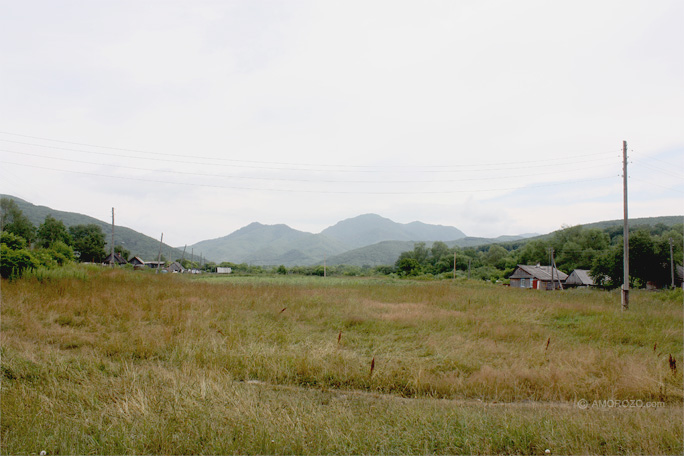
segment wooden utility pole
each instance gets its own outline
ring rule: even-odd
[[[456,251],[454,251],[454,260],[453,275],[453,279],[455,279],[456,271]]]
[[[160,268],[161,254],[162,247],[163,241],[163,234],[162,232],[161,236],[158,256],[156,272],[154,273],[158,273]]]
[[[327,277],[327,257],[325,253],[324,254],[324,278]]]
[[[629,237],[628,214],[628,185],[627,162],[627,142],[623,140],[623,201],[624,211],[623,234],[623,273],[624,273],[621,297],[621,308],[623,311],[628,310],[629,306]]]
[[[115,224],[114,219],[114,207],[112,207],[112,223],[111,236],[110,257],[110,266],[113,266],[114,262],[114,228]]]

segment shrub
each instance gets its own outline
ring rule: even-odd
[[[28,250],[22,249],[13,250],[3,243],[0,247],[0,275],[4,278],[13,278],[20,277],[25,270],[35,268],[38,266],[38,262]]]

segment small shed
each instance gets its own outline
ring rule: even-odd
[[[565,282],[565,286],[580,287],[590,287],[596,285],[591,275],[589,270],[575,269],[568,277]]]
[[[129,260],[129,264],[133,264],[135,266],[145,266],[145,261],[144,261],[140,258],[137,256],[135,256]]]
[[[562,288],[562,285],[568,277],[568,275],[554,267],[550,266],[542,266],[538,264],[536,265],[518,265],[510,277],[510,286],[518,288],[539,289],[549,290]]]
[[[104,264],[111,264],[124,265],[128,263],[120,254],[115,252],[112,258],[112,254],[110,253],[103,261]]]
[[[163,268],[165,264],[165,262],[163,261],[147,261],[143,263],[149,268],[156,269]]]
[[[231,274],[232,272],[232,268],[230,267],[217,267],[216,272],[219,274]]]
[[[181,273],[185,272],[185,269],[179,262],[175,261],[169,265],[166,269],[168,272],[175,273]]]

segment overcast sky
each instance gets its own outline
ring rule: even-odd
[[[57,209],[83,213],[108,222],[115,206],[117,223],[180,246],[228,234],[254,221],[269,224],[284,223],[298,230],[318,232],[342,219],[374,212],[402,223],[414,221],[455,226],[473,237],[551,231],[563,226],[622,218],[622,140],[628,141],[630,217],[684,214],[684,3],[680,1],[383,1],[59,1],[3,0],[0,19],[0,192]]]

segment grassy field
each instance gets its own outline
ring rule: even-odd
[[[683,454],[682,292],[631,292],[631,310],[621,313],[619,293],[584,290],[545,292],[512,289],[481,282],[282,277],[264,278],[219,277],[203,278],[117,270],[73,269],[2,283],[0,422],[3,454],[159,454],[543,454],[547,447],[554,454]]]

